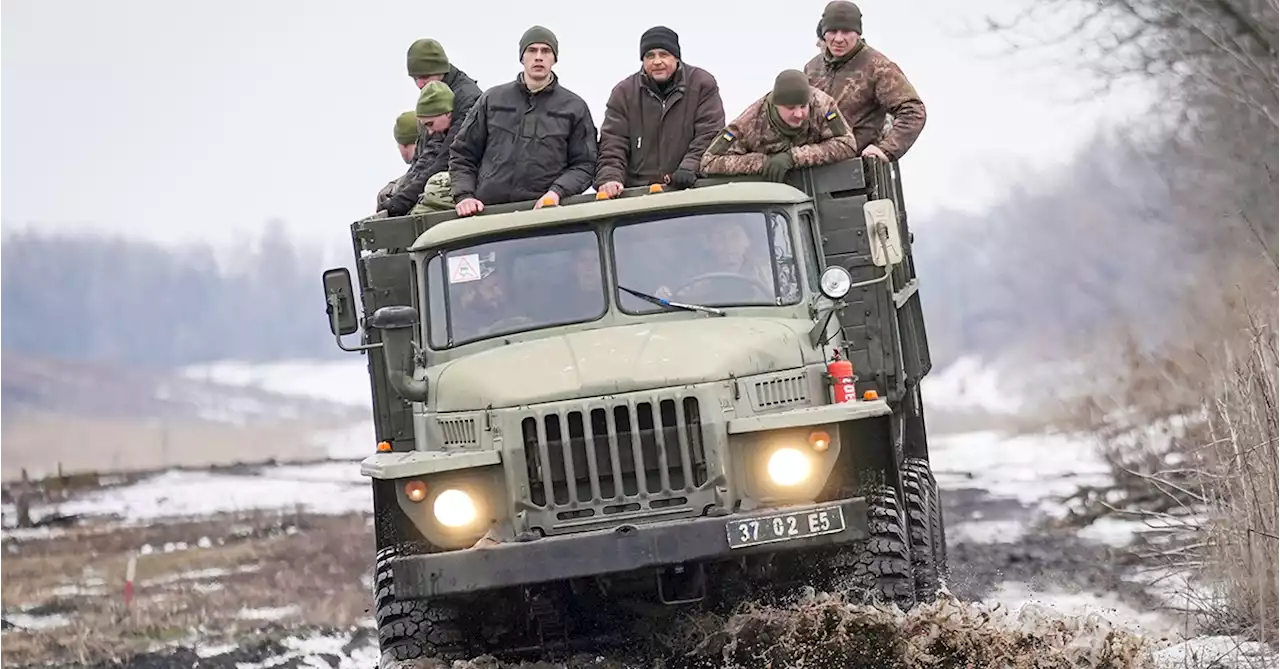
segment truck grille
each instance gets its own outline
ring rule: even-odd
[[[566,509],[556,514],[557,521],[581,521],[600,514],[641,514],[688,504],[686,495],[707,483],[708,476],[698,399],[694,397],[641,398],[614,405],[543,413],[524,418],[521,425],[530,490],[530,503],[548,510]]]

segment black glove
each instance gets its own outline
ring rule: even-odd
[[[784,180],[787,173],[794,165],[794,161],[789,151],[782,151],[771,155],[766,160],[762,171],[762,175],[767,181],[780,182]]]
[[[670,176],[669,184],[679,191],[693,186],[698,176],[692,171],[681,168],[674,171]]]

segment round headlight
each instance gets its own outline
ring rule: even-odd
[[[800,483],[807,479],[810,473],[811,465],[809,458],[802,452],[794,448],[787,447],[778,449],[772,453],[767,465],[767,470],[770,477],[776,484],[784,486],[792,486]]]
[[[852,284],[852,278],[849,272],[842,267],[833,265],[826,268],[821,275],[820,284],[821,292],[827,297],[833,299],[839,299],[848,294]]]
[[[450,489],[442,492],[436,497],[433,506],[433,510],[436,520],[445,527],[456,528],[468,525],[475,521],[477,514],[476,505],[469,494],[461,490]]]

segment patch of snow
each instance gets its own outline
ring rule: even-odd
[[[242,608],[237,614],[238,618],[246,620],[263,620],[270,621],[279,620],[291,615],[295,614],[301,610],[297,605],[288,605],[290,606],[254,608]]]
[[[231,360],[183,368],[181,375],[190,379],[208,381],[234,386],[249,387],[289,395],[332,401],[353,406],[371,406],[372,400],[366,360],[363,356],[353,356],[346,360],[293,360],[270,363],[253,363]]]
[[[1062,517],[1066,508],[1051,498],[1066,496],[1087,485],[1108,485],[1112,480],[1109,468],[1088,441],[1051,434],[1007,436],[990,430],[941,436],[931,441],[930,456],[939,486],[944,489],[975,488],[984,490],[996,497],[1012,498],[1049,516]]]
[[[289,509],[300,507],[305,511],[322,514],[338,514],[370,510],[371,501],[367,482],[359,479],[358,468],[351,464],[324,463],[314,470],[303,466],[264,469],[259,475],[251,475],[188,471],[169,471],[140,481],[132,485],[97,491],[61,503],[57,506],[61,512],[86,516],[116,515],[131,521],[147,521],[161,518],[201,516],[222,512]],[[166,552],[187,548],[185,542],[163,547]],[[143,546],[141,553],[149,554],[155,547]]]
[[[1003,543],[1014,543],[1024,537],[1027,531],[1027,525],[1024,521],[1016,520],[981,520],[957,522],[946,527],[947,543],[973,543],[980,544]]]
[[[1128,546],[1137,535],[1148,529],[1148,525],[1139,520],[1135,520],[1105,516],[1076,531],[1077,536],[1086,540],[1118,548]]]
[[[1272,669],[1280,665],[1280,657],[1264,644],[1226,636],[1214,636],[1191,639],[1153,652],[1152,657],[1156,669]]]
[[[228,653],[237,649],[239,647],[235,644],[212,644],[210,645],[197,645],[194,650],[198,657],[204,659]]]
[[[58,597],[93,597],[106,595],[106,591],[101,582],[96,585],[82,584],[66,584],[55,587],[50,591],[53,596]]]
[[[27,630],[43,630],[61,627],[70,623],[70,619],[62,614],[46,615],[37,615],[16,612],[12,613],[4,613],[1,617],[8,623]]]
[[[920,390],[925,406],[958,411],[979,411],[1004,414],[1017,413],[1022,407],[1018,394],[1001,383],[1001,374],[996,366],[984,362],[976,356],[964,356],[945,368],[933,371],[922,380]]]

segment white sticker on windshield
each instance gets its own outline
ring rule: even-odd
[[[448,258],[449,278],[450,283],[461,283],[475,281],[481,279],[479,254],[469,254],[460,256],[452,256]]]

